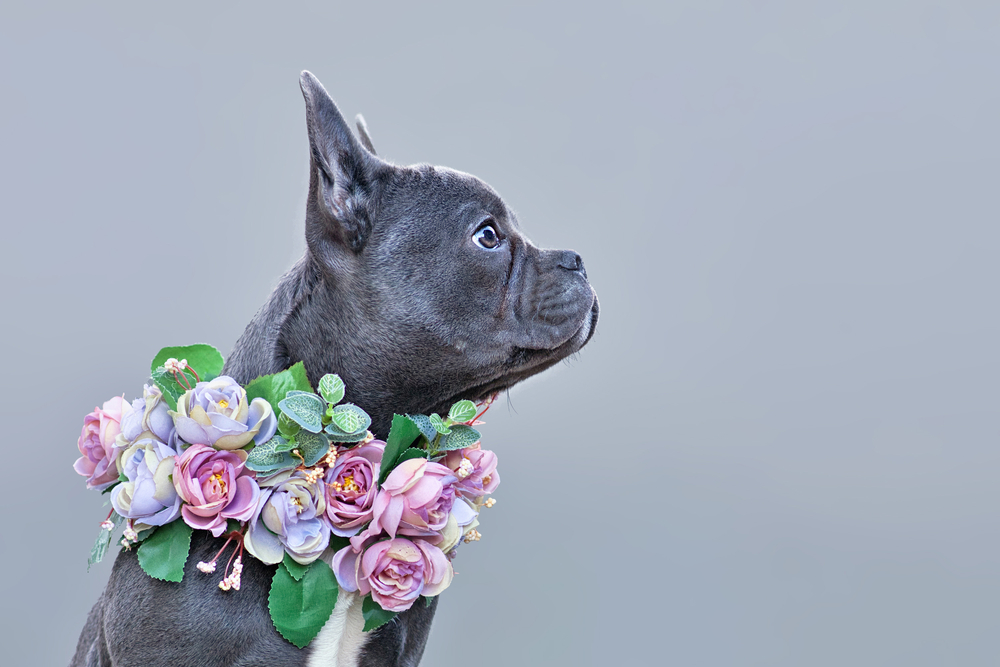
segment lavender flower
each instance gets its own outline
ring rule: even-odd
[[[210,445],[217,449],[234,450],[242,448],[252,440],[259,444],[270,440],[276,431],[277,419],[269,403],[260,397],[248,403],[245,389],[229,376],[221,376],[209,382],[200,382],[178,400],[176,412],[171,412],[178,436],[187,443]]]
[[[281,561],[285,550],[297,562],[304,565],[315,561],[328,546],[330,539],[330,526],[325,514],[326,506],[322,480],[310,481],[304,471],[296,471],[290,474],[283,473],[262,482],[267,487],[262,489],[256,511],[250,523],[245,542],[248,551],[263,562],[273,564]]]
[[[163,442],[150,436],[135,441],[122,453],[120,461],[123,474],[129,479],[112,490],[111,502],[117,514],[137,522],[140,530],[147,526],[161,526],[177,518],[181,512],[181,500],[176,491],[171,480],[174,469],[176,452]]]

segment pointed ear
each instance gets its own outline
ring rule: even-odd
[[[371,231],[373,214],[372,207],[376,172],[381,164],[380,160],[366,150],[354,135],[343,116],[318,79],[308,71],[302,71],[300,78],[300,85],[306,104],[306,116],[311,155],[310,196],[307,208],[307,238],[311,247],[317,240],[327,246],[329,240],[339,241],[356,252],[363,247]]]
[[[377,155],[365,120],[361,114],[357,114],[355,121],[359,136],[361,141],[367,150],[373,155]]]

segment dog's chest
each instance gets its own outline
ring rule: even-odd
[[[356,667],[361,649],[366,639],[366,634],[363,630],[364,622],[362,611],[362,602],[357,593],[352,593],[341,590],[335,607],[330,617],[310,646],[310,654],[306,667]],[[333,550],[328,550],[321,558],[332,565]]]

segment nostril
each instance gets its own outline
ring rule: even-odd
[[[563,251],[562,255],[559,262],[559,266],[571,271],[577,271],[585,273],[582,259],[578,253],[571,251]]]

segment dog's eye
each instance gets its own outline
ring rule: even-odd
[[[501,239],[492,226],[488,225],[481,228],[475,233],[474,238],[475,242],[480,246],[486,249],[495,249],[501,244]]]

